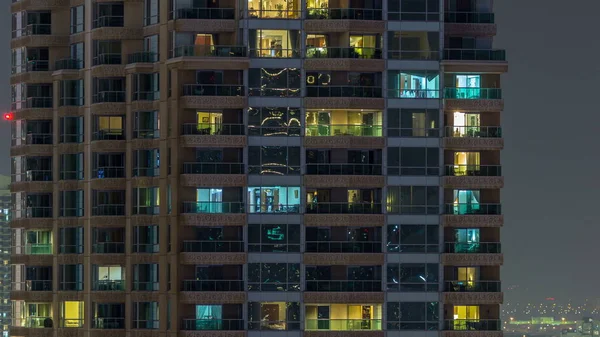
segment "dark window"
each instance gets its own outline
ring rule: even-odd
[[[277,224],[250,224],[248,227],[248,248],[249,252],[300,252],[300,226],[298,225],[285,224],[281,225]]]
[[[248,277],[247,279],[249,291],[300,291],[300,264],[290,263],[248,263]]]
[[[389,291],[412,292],[439,292],[439,264],[411,263],[407,263],[399,264],[391,263],[387,265],[387,288]]]
[[[388,302],[387,307],[387,330],[417,330],[434,331],[439,330],[439,306],[438,302]]]
[[[397,214],[439,214],[439,186],[389,186],[387,196],[387,207],[388,213]]]

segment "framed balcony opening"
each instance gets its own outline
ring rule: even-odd
[[[59,265],[59,272],[58,276],[59,282],[59,291],[83,291],[84,282],[83,265],[81,264],[70,264],[68,265]]]
[[[381,266],[306,266],[306,286],[305,291],[318,292],[377,292],[382,291],[382,271]]]
[[[94,55],[93,60],[93,65],[117,65],[122,63],[122,46],[121,41],[102,40],[104,41],[94,40],[93,51]]]
[[[483,330],[477,328],[484,322],[480,322],[480,306],[453,306],[453,320],[451,326],[451,330],[457,330],[461,331],[468,330]]]
[[[248,191],[247,200],[250,200],[250,213],[298,213],[301,201],[300,198],[300,187],[272,186],[274,187],[248,187]]]
[[[197,227],[186,227],[183,231],[184,239],[182,243],[182,252],[244,252],[244,246],[243,231],[241,227],[234,226],[214,227]]]
[[[95,329],[125,329],[125,316],[126,318],[125,303],[92,303],[92,317],[93,321],[92,328]]]
[[[159,264],[136,264],[131,267],[133,267],[133,274],[132,291],[159,291]]]
[[[132,252],[137,253],[159,253],[159,229],[157,225],[149,225],[147,226],[137,226],[133,227],[133,239]]]
[[[480,203],[481,197],[481,192],[478,190],[454,190],[453,193],[454,197],[453,206],[453,210],[452,214],[462,215],[469,214],[476,214],[480,212],[481,207]]]
[[[300,330],[300,303],[296,302],[248,302],[248,330],[278,330],[282,331],[289,330]]]
[[[125,140],[125,130],[124,128],[125,116],[95,116],[95,128],[93,136],[93,140]]]
[[[300,291],[300,264],[294,263],[249,263],[247,270],[247,285],[249,291]]]
[[[183,311],[189,313],[187,317],[183,319],[183,325],[182,330],[203,331],[209,330],[219,331],[244,330],[244,320],[242,314],[242,308],[241,304],[233,304],[213,305],[198,304],[194,305],[186,305]]]
[[[300,175],[300,147],[266,146],[250,146],[248,149],[248,174],[273,175]],[[291,204],[294,205],[296,200],[293,197]]]
[[[95,3],[93,9],[93,28],[108,27],[124,27],[124,4],[121,2],[115,2],[113,3]]]
[[[296,0],[248,0],[248,14],[250,18],[271,19],[296,19],[300,17],[301,10],[300,6],[302,1]]]
[[[155,139],[160,137],[160,119],[158,111],[137,111],[135,113],[133,129],[133,138],[140,139]]]
[[[440,45],[439,32],[421,31],[393,31],[387,33],[388,51],[388,59],[403,60],[440,60]]]
[[[480,113],[473,113],[453,112],[453,125],[454,131],[452,134],[453,137],[463,137],[467,136],[472,137],[476,136],[480,132],[481,118]]]
[[[251,57],[270,58],[296,58],[300,57],[301,33],[297,30],[281,30],[251,29],[249,32],[249,42]]]
[[[245,291],[244,285],[243,268],[241,265],[197,265],[186,267],[182,271],[184,280],[182,282],[182,291],[190,291],[194,292],[201,291],[207,291],[234,292]]]
[[[199,209],[198,213],[223,213],[223,190],[219,188],[212,188],[208,189],[196,189],[196,199],[197,205]]]
[[[25,232],[24,239],[24,246],[25,250],[24,254],[31,255],[41,255],[52,254],[53,248],[53,238],[52,231],[48,230],[31,230]]]
[[[431,332],[440,330],[439,321],[439,308],[440,306],[438,302],[388,302],[387,305],[386,318],[388,331],[401,330]]]
[[[53,320],[52,303],[27,302],[19,300],[12,300],[12,311],[14,326],[30,328],[53,328]]]
[[[125,253],[125,228],[108,228],[96,227],[92,229],[92,237],[93,241],[92,248],[92,253],[99,254],[121,254]]]
[[[125,153],[93,153],[93,178],[101,179],[106,178],[125,178]]]
[[[440,82],[439,73],[428,71],[416,71],[410,72],[388,71],[388,98],[395,98],[420,99],[435,99],[439,98]]]
[[[412,225],[404,224],[402,225],[388,225],[387,230],[387,252],[408,253],[440,253],[439,238],[439,225]]]
[[[123,102],[125,102],[125,78],[119,77],[113,78],[94,78],[93,83],[93,103]]]
[[[133,170],[132,177],[154,177],[159,176],[160,172],[160,156],[159,149],[147,149],[145,150],[135,150],[133,153]]]
[[[381,191],[378,189],[358,189],[333,188],[329,189],[308,189],[306,192],[306,213],[321,214],[377,214],[381,213]]]
[[[217,19],[226,20],[235,18],[235,13],[234,8],[221,7],[234,4],[226,1],[210,0],[212,1],[204,0],[196,0],[192,1],[186,0],[176,0],[170,2],[174,8],[169,19]]]
[[[159,187],[146,187],[144,188],[134,188],[132,191],[132,205],[133,203],[132,215],[155,215],[159,214],[160,208],[160,196]]]
[[[332,253],[381,253],[381,228],[377,227],[306,227],[305,234],[305,252]]]
[[[292,224],[248,224],[248,252],[265,252],[269,253],[274,252],[300,252],[300,226]]]
[[[300,136],[301,130],[301,117],[299,108],[279,107],[259,107],[255,108],[248,108],[248,136],[271,136],[275,137],[280,136]]]
[[[84,246],[84,235],[83,227],[64,227],[59,229],[59,254],[83,254]]]
[[[82,301],[66,301],[60,303],[61,318],[60,321],[60,327],[69,328],[79,328],[83,327],[84,321],[84,307],[85,303]]]
[[[94,265],[92,269],[93,271],[92,277],[93,283],[93,291],[125,291],[125,268],[119,265],[114,265],[102,266]]]
[[[305,304],[305,330],[343,331],[372,330],[378,331],[382,330],[382,308],[381,304]]]
[[[383,135],[382,126],[382,111],[360,110],[306,111],[305,128],[305,136],[309,137],[316,136],[373,136],[380,137]]]
[[[134,302],[132,306],[133,306],[133,329],[159,329],[159,302]]]
[[[439,292],[440,285],[439,272],[439,265],[434,263],[387,263],[387,291],[412,292]]]

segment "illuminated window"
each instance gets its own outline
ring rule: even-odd
[[[300,330],[300,304],[297,302],[248,302],[248,330]]]
[[[365,304],[361,305],[337,304],[306,304],[305,309],[305,317],[306,321],[305,326],[305,330],[351,331],[356,330],[382,330],[382,308],[381,304]]]
[[[62,303],[61,310],[61,327],[72,328],[78,328],[83,326],[84,320],[84,301],[66,301]]]

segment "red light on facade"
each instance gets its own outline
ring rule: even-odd
[[[11,119],[12,121],[14,117],[13,113],[5,113],[4,115],[4,119],[10,121]]]

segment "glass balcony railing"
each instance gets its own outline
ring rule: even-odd
[[[245,126],[242,124],[232,124],[210,123],[187,123],[182,125],[182,135],[232,135],[236,136],[245,134]]]
[[[160,248],[158,243],[134,243],[132,246],[132,251],[135,253],[158,253]]]
[[[92,174],[92,178],[102,179],[103,178],[125,178],[125,167],[96,167],[98,168],[94,168]]]
[[[60,97],[59,100],[59,106],[83,106],[84,104],[84,97]]]
[[[446,126],[445,133],[445,137],[466,137],[489,138],[500,138],[502,135],[502,131],[501,127],[497,126]]]
[[[96,291],[124,291],[125,289],[125,280],[97,280],[93,282],[93,290]]]
[[[31,255],[48,255],[53,254],[53,245],[50,243],[28,243],[22,246],[21,245],[22,253],[22,254]]]
[[[244,213],[245,211],[244,202],[220,202],[200,201],[197,202],[183,202],[182,207],[182,213],[213,213],[217,214],[224,213]]]
[[[355,47],[306,47],[306,58],[340,58],[363,59],[381,59],[382,55],[382,50],[379,48]]]
[[[349,163],[347,164],[306,164],[306,170],[305,174],[310,175],[382,175],[382,164],[355,164]]]
[[[121,53],[103,53],[97,55],[93,57],[93,65],[118,65],[122,63],[122,58]]]
[[[244,46],[231,46],[209,45],[191,45],[187,46],[178,46],[173,49],[173,57],[182,57],[186,56],[197,57],[247,57],[247,48]]]
[[[57,60],[55,63],[55,70],[75,70],[82,69],[83,67],[83,62],[84,61],[75,59],[67,58],[69,59],[65,59]]]
[[[23,173],[19,174],[12,175],[12,182],[22,182],[45,181],[47,182],[52,181],[52,171],[48,170],[28,170]]]
[[[92,136],[92,140],[125,140],[125,130],[123,129],[102,129],[94,132],[93,132]]]
[[[122,16],[100,16],[93,21],[93,24],[94,28],[109,27],[123,27],[124,25],[124,17]]]
[[[306,319],[305,330],[318,330],[341,331],[348,331],[367,330],[382,331],[382,319]]]
[[[183,243],[183,252],[244,252],[244,241],[192,241],[184,240]]]
[[[125,205],[123,204],[121,205],[97,205],[92,207],[92,215],[95,216],[124,216],[125,214]]]
[[[445,23],[471,23],[492,24],[495,22],[495,18],[494,13],[470,12],[445,12]]]
[[[53,98],[51,97],[29,97],[26,99],[25,106],[27,108],[52,108],[53,106]]]
[[[31,24],[26,26],[25,31],[25,35],[51,35],[51,24]]]
[[[159,282],[151,281],[133,281],[132,284],[132,290],[135,291],[158,291],[159,289]]]
[[[12,219],[27,218],[52,218],[52,207],[42,207],[32,206],[25,209],[18,209],[12,210]]]
[[[83,281],[75,281],[71,282],[65,281],[61,281],[59,284],[59,290],[62,291],[83,291]],[[81,275],[81,279],[83,278]]]
[[[160,92],[158,91],[136,91],[132,93],[132,101],[149,101],[158,100],[160,97]]]
[[[359,203],[337,202],[319,202],[306,205],[306,209],[305,213],[312,214],[382,214],[381,203]]]
[[[84,319],[80,318],[61,318],[59,322],[60,322],[60,327],[71,328],[79,328],[83,327]]]
[[[356,280],[306,280],[306,287],[305,291],[322,292],[377,292],[382,291],[382,284],[381,280],[358,281]]]
[[[213,330],[244,330],[244,319],[182,319],[182,330],[192,331]]]
[[[157,319],[145,319],[143,320],[133,320],[132,323],[132,329],[159,329],[159,320]],[[158,315],[157,313],[156,316]]]
[[[501,205],[499,204],[468,203],[451,203],[445,205],[445,210],[444,214],[451,215],[501,215]]]
[[[306,86],[307,97],[347,97],[370,98],[378,98],[382,97],[382,87],[366,86]]]
[[[96,93],[93,96],[93,103],[100,103],[121,102],[125,102],[125,91],[104,91]]]
[[[59,247],[59,253],[62,254],[83,254],[84,248],[83,244],[60,244]],[[83,214],[83,212],[64,212],[69,214],[66,216],[76,216],[73,214]]]
[[[445,173],[446,176],[501,176],[502,174],[500,165],[447,165]]]
[[[232,8],[183,8],[173,11],[173,19],[200,19],[231,20],[235,19],[235,10]]]
[[[14,327],[37,328],[53,328],[53,321],[52,317],[46,316],[30,316],[32,317],[18,318],[13,318],[11,323]]]
[[[125,329],[125,318],[119,317],[96,317],[98,318],[93,318],[92,324],[92,328],[95,329]]]
[[[387,94],[388,92],[388,98],[413,99],[439,99],[440,95],[440,89],[415,89],[405,88],[403,89],[388,89]]]
[[[52,291],[52,280],[27,280],[23,282],[13,282],[11,290],[16,291]]]
[[[305,130],[305,134],[307,137],[318,136],[360,136],[371,137],[369,136],[379,137],[383,136],[383,127],[380,125],[366,125],[364,124],[360,125],[338,124],[322,124],[320,125],[306,125]]]
[[[373,9],[351,8],[307,8],[307,19],[336,20],[382,20],[382,9]]]
[[[484,61],[506,61],[506,54],[505,50],[498,50],[476,49],[444,49],[444,60],[451,60]]]
[[[121,254],[125,253],[125,243],[123,242],[100,242],[98,243],[94,243],[92,246],[92,253],[103,254]]]
[[[501,292],[501,281],[445,281],[445,291],[448,292]]]
[[[498,88],[478,88],[456,87],[445,87],[444,90],[444,98],[449,99],[502,99],[502,90]]]
[[[196,163],[183,163],[183,174],[244,174],[244,163],[224,163],[202,162]]]
[[[159,54],[154,52],[150,52],[142,51],[144,52],[139,52],[133,53],[128,55],[128,64],[137,63],[151,63],[158,62],[159,60]]]
[[[245,291],[244,284],[244,280],[183,280],[182,291]]]
[[[300,49],[294,48],[287,48],[283,49],[275,48],[270,48],[265,46],[264,48],[250,48],[250,57],[255,58],[300,58],[301,56]]]
[[[332,241],[306,241],[306,246],[305,251],[311,253],[380,253],[382,250],[381,246],[381,242],[368,242],[358,241],[354,242],[350,241],[344,241],[340,242]]]
[[[245,95],[245,90],[244,86],[238,85],[212,84],[187,84],[183,86],[183,96],[241,96]]]
[[[460,242],[447,242],[445,245],[445,253],[466,254],[492,254],[501,253],[501,244],[498,242],[474,242],[470,243]]]
[[[31,72],[48,71],[50,70],[49,61],[47,60],[33,60],[28,62],[27,63],[26,68],[27,72]]]
[[[502,327],[500,320],[496,319],[455,319],[451,320],[444,320],[444,330],[463,331],[500,331]]]
[[[256,9],[248,9],[248,18],[253,19],[257,18],[264,19],[299,19],[301,16],[301,10],[288,10],[282,8],[281,10],[277,9],[272,10],[264,9],[254,10]]]
[[[20,144],[21,145],[49,145],[53,144],[53,134],[49,133],[28,133],[23,137],[17,138],[13,138],[11,144],[13,146]],[[20,140],[20,142],[17,141]]]

